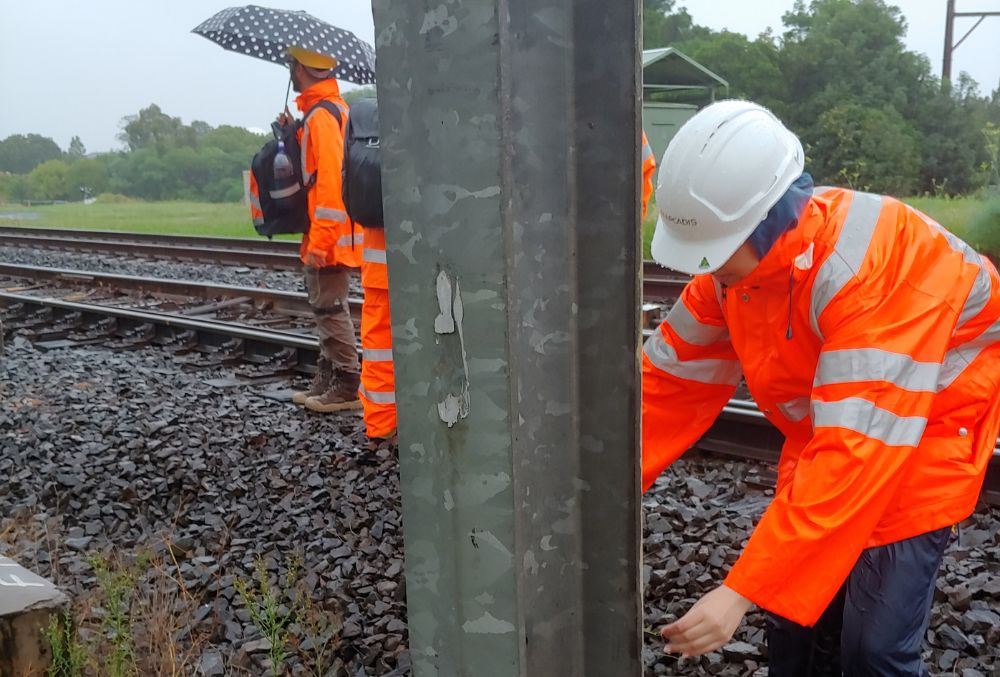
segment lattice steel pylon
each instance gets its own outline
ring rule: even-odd
[[[976,28],[989,16],[1000,16],[1000,11],[982,12],[960,12],[955,9],[956,0],[947,0],[947,4],[942,71],[942,86],[950,87],[953,53]],[[954,42],[954,22],[957,17],[978,17],[978,21],[956,42]]]

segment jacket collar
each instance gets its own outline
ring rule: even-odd
[[[341,99],[340,89],[337,80],[332,78],[320,81],[305,89],[296,99],[296,103],[299,110],[304,113],[314,106],[320,101],[326,99]]]
[[[797,225],[779,237],[770,250],[753,271],[733,287],[756,286],[770,286],[775,283],[783,285],[787,284],[789,272],[798,256],[806,253],[824,229],[830,208],[830,201],[821,197],[813,196],[804,208]]]

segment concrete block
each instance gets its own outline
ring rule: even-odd
[[[25,569],[9,558],[0,556],[0,677],[42,677],[51,660],[50,648],[44,634],[51,615],[60,613],[68,603],[68,597],[48,581]]]

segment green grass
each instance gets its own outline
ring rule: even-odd
[[[977,197],[915,197],[902,199],[904,202],[920,210],[960,237],[967,238],[969,225],[973,222],[976,216],[985,207],[985,201]],[[643,223],[643,249],[645,258],[650,260],[650,245],[656,221],[656,215],[655,198],[650,203],[647,217]]]
[[[251,238],[259,237],[253,229],[248,208],[239,203],[205,203],[178,201],[164,202],[138,202],[133,202],[85,205],[81,203],[30,207],[0,204],[0,225],[131,232]],[[297,235],[290,235],[289,239],[299,239]]]
[[[974,221],[977,215],[984,207],[986,202],[978,197],[957,197],[953,198],[933,197],[913,197],[902,200],[933,218],[950,231],[962,238],[967,237],[970,224]]]
[[[61,205],[26,207],[0,204],[0,225],[137,232],[254,238],[258,237],[251,224],[248,209],[241,204],[227,203],[218,204],[176,201],[172,202],[135,202],[85,205],[76,203]],[[974,197],[941,198],[935,197],[914,197],[903,200],[921,210],[961,237],[965,237],[968,225],[984,206],[984,200]],[[657,215],[655,199],[650,202],[647,218],[643,222],[643,252],[646,259],[650,259],[650,245]],[[34,214],[33,218],[12,218],[11,214]],[[287,235],[278,239],[298,239],[298,235]]]

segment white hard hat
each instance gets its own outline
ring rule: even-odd
[[[691,274],[710,273],[722,266],[747,239],[773,206],[803,171],[804,155],[800,141],[767,109],[748,101],[726,100],[707,106],[687,121],[677,132],[668,146],[660,163],[656,196],[659,213],[651,248],[652,257],[665,267]]]

